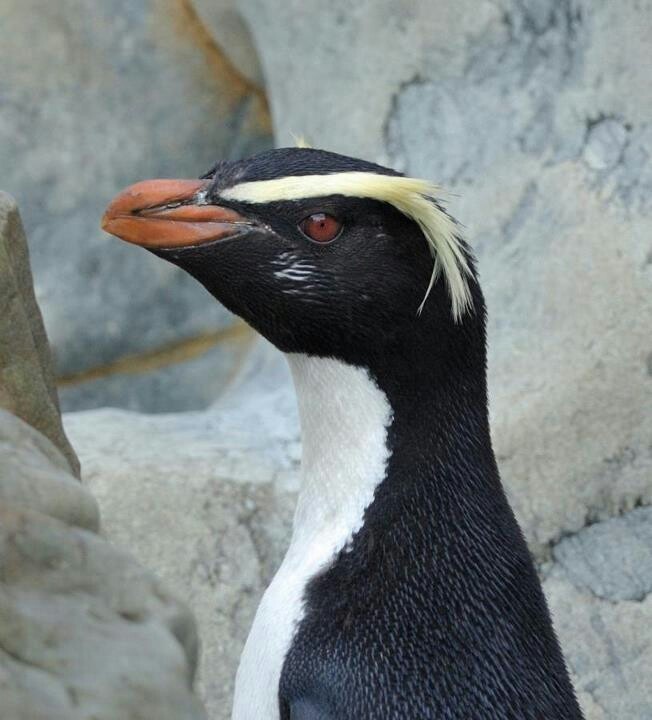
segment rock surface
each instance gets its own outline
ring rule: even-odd
[[[644,719],[652,716],[652,679],[648,670],[652,661],[652,507],[644,507],[590,526],[561,540],[553,549],[552,556],[555,562],[546,570],[544,585],[559,636],[565,649],[567,661],[576,681],[576,686],[589,720],[600,720],[626,718]]]
[[[585,528],[576,534],[560,541],[553,551],[553,557],[564,569],[567,576],[579,587],[601,599],[612,601],[628,600],[641,602],[652,593],[652,507],[637,508],[628,513]]]
[[[260,88],[264,87],[264,79],[257,51],[254,45],[249,29],[238,11],[235,0],[192,0],[192,5],[210,33],[217,43],[240,73],[244,75],[251,83]]]
[[[557,568],[546,581],[544,586],[569,668],[572,673],[579,698],[588,720],[645,720],[652,716],[652,682],[649,671],[652,660],[652,596],[648,595],[641,603],[628,601],[613,603],[582,592],[565,576],[563,570]]]
[[[114,407],[149,413],[177,412],[204,409],[210,405],[233,377],[252,343],[253,332],[241,323],[236,322],[227,329],[204,335],[152,353],[121,359],[98,372],[92,371],[58,382],[62,411],[83,410],[101,407]]]
[[[29,422],[40,432],[52,441],[66,457],[72,473],[79,474],[79,463],[63,431],[54,379],[50,350],[41,315],[34,296],[27,243],[16,204],[12,197],[0,190],[0,406]]]
[[[191,685],[197,662],[198,641],[193,616],[152,574],[98,535],[99,513],[95,500],[73,474],[79,466],[60,422],[49,347],[38,308],[34,300],[26,245],[16,207],[8,196],[0,195],[0,714],[4,720],[119,720],[142,718],[201,720],[207,716]]]
[[[106,203],[125,185],[149,177],[197,177],[218,159],[238,157],[271,144],[265,97],[225,60],[188,0],[110,0],[98,4],[69,0],[46,4],[39,0],[1,0],[0,5],[0,34],[2,115],[0,119],[0,164],[3,187],[18,199],[30,239],[37,296],[45,318],[61,374],[67,375],[102,366],[123,356],[136,354],[228,325],[232,317],[187,276],[146,253],[126,246],[99,231],[99,221]]]
[[[135,564],[129,556],[119,552],[95,534],[65,524],[36,512],[18,510],[5,504],[0,505],[0,689],[3,717],[9,720],[73,720],[151,717],[171,719],[206,717],[191,689],[192,668],[188,661],[196,656],[196,634],[191,614],[165,591],[151,573]]]

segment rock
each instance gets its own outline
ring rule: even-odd
[[[229,325],[232,318],[189,277],[139,249],[129,247],[99,231],[99,222],[106,203],[125,185],[144,178],[162,176],[199,176],[218,159],[244,155],[271,144],[264,95],[231,69],[187,0],[113,0],[97,4],[68,0],[44,5],[38,0],[3,0],[0,45],[2,49],[0,152],[3,186],[18,198],[30,239],[36,290],[61,373],[67,375],[102,366],[124,356],[136,354]],[[24,38],[39,38],[27,44]]]
[[[0,409],[0,502],[22,510],[30,509],[81,528],[97,531],[99,524],[99,511],[93,498],[71,474],[67,460],[57,448],[43,435],[10,413]]]
[[[108,367],[60,380],[59,389],[62,408],[64,412],[102,407],[116,407],[134,411],[153,413],[176,412],[204,409],[211,405],[233,376],[251,345],[254,332],[241,323],[235,323],[226,330],[209,334],[161,351],[120,360]]]
[[[27,244],[15,200],[5,193],[0,193],[0,406],[26,421],[52,441],[65,456],[71,469],[75,474],[79,474],[79,462],[64,433],[60,418],[50,350],[41,315],[34,296]]]
[[[575,587],[562,568],[556,568],[544,584],[558,634],[581,701],[586,713],[586,720],[604,720],[625,718],[639,720],[645,720],[652,716],[652,684],[648,670],[652,661],[652,594],[640,602],[627,601],[615,603],[598,598]]]
[[[576,534],[563,539],[554,547],[553,557],[563,568],[565,573],[574,584],[600,598],[613,601],[624,600],[641,601],[652,592],[652,507],[636,509],[620,517],[611,518],[583,529]]]
[[[304,133],[315,146],[368,157],[434,180],[451,190],[448,207],[467,227],[467,236],[476,250],[489,312],[489,376],[494,441],[503,477],[532,547],[539,557],[547,557],[551,543],[591,522],[652,501],[650,437],[652,433],[652,381],[647,367],[652,350],[649,318],[652,311],[652,253],[650,249],[652,194],[652,95],[645,65],[652,15],[637,3],[535,2],[441,2],[434,13],[431,2],[360,2],[353,8],[337,3],[237,0],[258,46],[270,94],[272,111],[281,144],[290,142],[291,131]],[[628,37],[627,43],[613,43],[613,37]]]
[[[235,67],[248,81],[259,88],[264,87],[264,80],[257,51],[253,43],[249,30],[237,9],[233,0],[192,0],[192,4],[207,29]]]
[[[421,72],[431,75],[448,68],[462,70],[468,42],[483,32],[489,19],[500,14],[492,2],[439,2],[435,13],[429,0],[402,0],[398,2],[362,0],[353,7],[342,2],[323,3],[318,0],[289,0],[280,5],[270,0],[234,0],[250,30],[260,56],[271,105],[277,145],[294,145],[294,135],[304,135],[312,145],[360,157],[386,159],[385,136],[387,118],[397,91]]]
[[[92,717],[103,720],[132,717],[148,717],[173,720],[206,718],[191,688],[193,666],[188,664],[196,655],[197,640],[191,614],[168,594],[153,576],[94,534],[36,513],[1,505],[0,512],[0,686],[3,702],[3,716],[10,720],[32,720],[36,718],[79,720]]]
[[[590,126],[583,150],[584,161],[594,170],[607,170],[615,168],[622,159],[626,144],[628,133],[627,128],[620,122],[611,118],[606,118]]]
[[[202,651],[198,688],[212,720],[230,718],[232,688],[239,657],[261,594],[275,571],[287,546],[297,486],[300,449],[295,399],[284,357],[261,340],[234,385],[207,411],[153,416],[106,409],[66,414],[66,428],[82,455],[86,483],[102,506],[105,532],[116,544],[133,552],[144,565],[154,568],[171,589],[191,605],[199,621]]]

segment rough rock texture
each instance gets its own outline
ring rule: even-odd
[[[0,101],[0,162],[2,187],[18,198],[31,244],[36,290],[61,373],[67,375],[103,365],[125,355],[138,353],[227,325],[232,317],[187,276],[144,252],[126,246],[99,231],[99,221],[106,203],[125,185],[147,177],[195,177],[209,168],[217,158],[245,155],[270,143],[265,97],[226,61],[198,18],[190,0],[109,0],[97,4],[74,0],[0,0]]]
[[[652,28],[652,2],[471,0],[433,4],[427,0],[337,2],[237,0],[257,43],[267,82],[279,142],[289,143],[291,131],[303,133],[317,146],[389,162],[409,172],[439,181],[453,193],[449,204],[477,251],[490,317],[490,384],[494,439],[503,475],[533,547],[545,555],[549,543],[591,521],[652,501],[652,422],[651,325],[652,301],[652,163],[652,98],[646,62]],[[305,32],[305,17],[319,33]]]
[[[88,720],[121,720],[125,718],[199,718],[206,717],[191,688],[193,667],[188,661],[196,656],[196,634],[191,614],[165,591],[153,575],[91,532],[72,527],[36,512],[24,511],[2,504],[0,510],[0,693],[3,717],[9,720]]]
[[[614,601],[625,600],[642,601],[652,593],[652,506],[633,510],[621,517],[616,517],[586,528],[574,535],[563,539],[553,550],[553,557],[564,569],[568,577],[579,587],[602,599]]]
[[[12,197],[0,190],[0,406],[29,422],[40,432],[52,441],[66,457],[73,473],[79,474],[79,463],[63,431],[53,373],[51,355],[41,315],[34,296],[27,244],[16,204]]]
[[[94,500],[71,473],[69,465],[63,455],[46,437],[29,425],[0,407],[0,503],[45,514],[69,524],[97,531],[99,524],[99,511]]]
[[[191,687],[199,648],[194,618],[184,605],[172,597],[156,577],[98,535],[99,513],[95,500],[72,473],[79,466],[61,426],[48,344],[33,293],[27,250],[18,214],[12,200],[0,194],[0,716],[5,720],[123,720],[143,718],[201,720],[206,715]]]
[[[249,29],[237,9],[235,0],[191,0],[196,12],[212,36],[240,73],[256,86],[262,88],[264,84],[263,75],[259,60],[257,51],[253,43]]]
[[[560,561],[549,570],[544,584],[558,632],[582,702],[587,711],[587,720],[631,718],[643,720],[652,716],[652,681],[649,670],[652,659],[652,594],[650,590],[650,543],[652,528],[650,508],[633,510],[620,518],[608,520],[591,526],[564,540],[555,548],[554,557]]]

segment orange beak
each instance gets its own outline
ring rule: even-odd
[[[130,186],[117,195],[108,206],[102,219],[102,227],[105,231],[131,243],[152,249],[160,249],[199,245],[234,235],[251,223],[231,209],[205,203],[202,196],[210,184],[207,180],[160,179],[143,181]]]

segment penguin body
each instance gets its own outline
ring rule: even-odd
[[[262,599],[237,674],[232,720],[582,720],[527,545],[503,492],[490,440],[486,388],[485,309],[471,253],[429,185],[372,164],[316,150],[284,148],[237,163],[219,163],[202,181],[155,181],[131,187],[108,208],[104,227],[184,268],[287,355],[297,390],[303,441],[302,480],[290,546],[276,577]]]

